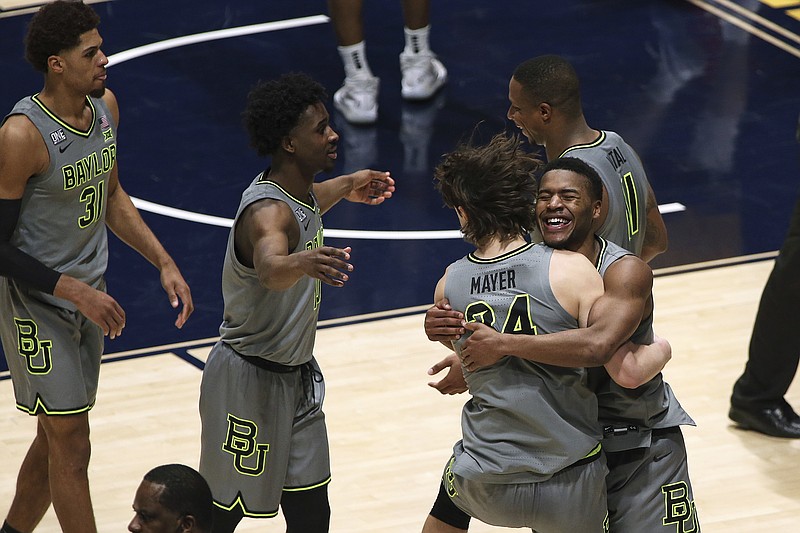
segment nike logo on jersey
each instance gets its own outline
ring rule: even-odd
[[[64,153],[71,145],[74,141],[70,141],[67,145],[58,147],[59,151],[59,153]]]
[[[671,454],[672,453],[668,451],[668,452],[663,453],[655,455],[654,454],[653,461],[656,462],[657,462],[663,459]]]
[[[608,425],[603,427],[604,438],[608,438],[614,436],[620,436],[625,435],[629,432],[638,432],[639,428],[638,425],[631,424],[626,426],[616,426]]]

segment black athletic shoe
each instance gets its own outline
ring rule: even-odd
[[[776,405],[767,408],[753,409],[746,409],[739,407],[731,406],[728,417],[740,427],[772,436],[786,438],[800,438],[800,418],[787,402],[783,401]]]

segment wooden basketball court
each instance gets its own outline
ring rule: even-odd
[[[320,329],[316,352],[327,381],[326,409],[332,450],[333,481],[330,486],[333,533],[405,533],[419,531],[437,491],[438,480],[453,443],[459,438],[459,416],[464,397],[443,396],[427,386],[426,369],[446,352],[444,348],[427,340],[422,329],[423,310],[407,316]],[[656,277],[656,332],[672,341],[673,358],[663,373],[683,405],[699,426],[684,428],[698,513],[704,533],[767,531],[778,533],[796,532],[800,508],[800,441],[777,439],[735,429],[726,417],[731,386],[743,368],[748,341],[760,293],[773,261],[764,261]],[[91,414],[93,455],[89,472],[99,531],[123,531],[132,516],[131,501],[142,474],[157,464],[179,461],[197,467],[200,428],[197,404],[201,371],[169,351],[188,346],[171,346],[161,354],[103,364],[98,404]],[[6,417],[0,442],[5,455],[0,467],[0,508],[6,509],[13,495],[14,477],[33,434],[34,419],[21,413]],[[237,531],[284,532],[282,518],[244,521]],[[49,533],[60,531],[52,509],[37,531]],[[14,403],[10,380],[0,382],[0,404]],[[475,522],[471,530],[475,533],[504,530]],[[793,386],[787,400],[800,406],[800,387]],[[209,348],[188,348],[188,353],[203,360]]]

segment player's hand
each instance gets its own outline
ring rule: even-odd
[[[446,368],[448,369],[446,376],[437,382],[429,382],[428,385],[443,394],[453,395],[465,392],[467,388],[466,382],[464,378],[461,366],[461,362],[456,354],[453,353],[437,363],[428,370],[428,375],[434,375]]]
[[[353,181],[351,191],[344,197],[349,201],[359,203],[364,203],[370,205],[379,205],[392,196],[395,189],[395,182],[391,177],[389,172],[384,172],[367,169],[363,169],[352,174],[350,176]]]
[[[54,289],[54,296],[65,299],[75,304],[76,308],[91,321],[99,326],[105,335],[113,339],[121,335],[126,322],[125,312],[115,299],[106,293],[93,288],[85,283],[65,274],[61,274]]]
[[[325,246],[302,252],[296,254],[301,269],[307,276],[318,279],[327,284],[336,287],[342,287],[349,279],[349,272],[353,272],[353,265],[349,263],[351,248],[347,247],[342,249],[328,246]]]
[[[466,332],[462,324],[464,318],[462,313],[452,309],[447,299],[442,299],[436,303],[426,311],[424,326],[425,332],[429,340],[441,342],[451,342],[457,340]]]
[[[101,328],[106,336],[113,339],[121,335],[126,323],[126,319],[125,312],[116,300],[105,292],[98,290],[86,285],[81,298],[75,302],[79,311],[83,314],[90,320]]]
[[[469,335],[462,345],[460,352],[462,362],[468,371],[472,372],[481,368],[492,365],[502,358],[505,354],[498,350],[499,343],[501,334],[492,328],[480,322],[466,322],[463,324]]]
[[[183,306],[175,322],[175,326],[179,329],[183,326],[194,309],[190,288],[184,279],[176,265],[173,263],[162,268],[160,274],[161,284],[168,296],[171,306],[176,310],[182,301]]]

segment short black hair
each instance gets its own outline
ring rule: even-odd
[[[164,487],[160,494],[159,503],[171,511],[183,515],[192,515],[195,519],[197,525],[200,530],[210,532],[212,524],[213,501],[211,492],[208,484],[201,474],[192,468],[181,464],[166,464],[154,468],[144,475],[144,481]]]
[[[73,48],[79,44],[81,35],[98,27],[100,23],[100,17],[92,8],[81,1],[58,0],[41,7],[30,21],[24,41],[25,47],[25,56],[29,63],[39,72],[47,73],[47,58]]]
[[[282,140],[298,123],[300,118],[309,106],[327,100],[327,93],[323,87],[304,73],[288,73],[275,80],[258,82],[248,95],[246,108],[243,114],[244,122],[249,134],[251,146],[256,149],[259,156],[274,155],[278,149]]]
[[[535,174],[542,162],[536,155],[523,151],[519,137],[496,134],[487,145],[477,146],[463,144],[444,156],[442,162],[433,170],[437,189],[441,194],[445,205],[452,208],[461,207],[467,215],[467,221],[462,231],[466,240],[477,246],[493,236],[499,236],[502,241],[507,241],[530,232],[535,226],[535,201],[537,188]]]
[[[550,170],[567,170],[582,176],[587,180],[589,185],[588,189],[592,201],[602,200],[603,183],[601,178],[597,171],[591,166],[582,160],[574,157],[561,157],[548,162],[541,170],[539,175],[542,176]]]
[[[582,112],[579,78],[573,66],[563,57],[555,55],[542,55],[527,60],[518,65],[513,74],[513,78],[522,85],[523,92],[534,104],[543,103],[548,103],[554,108],[558,108],[569,117],[578,117]]]

